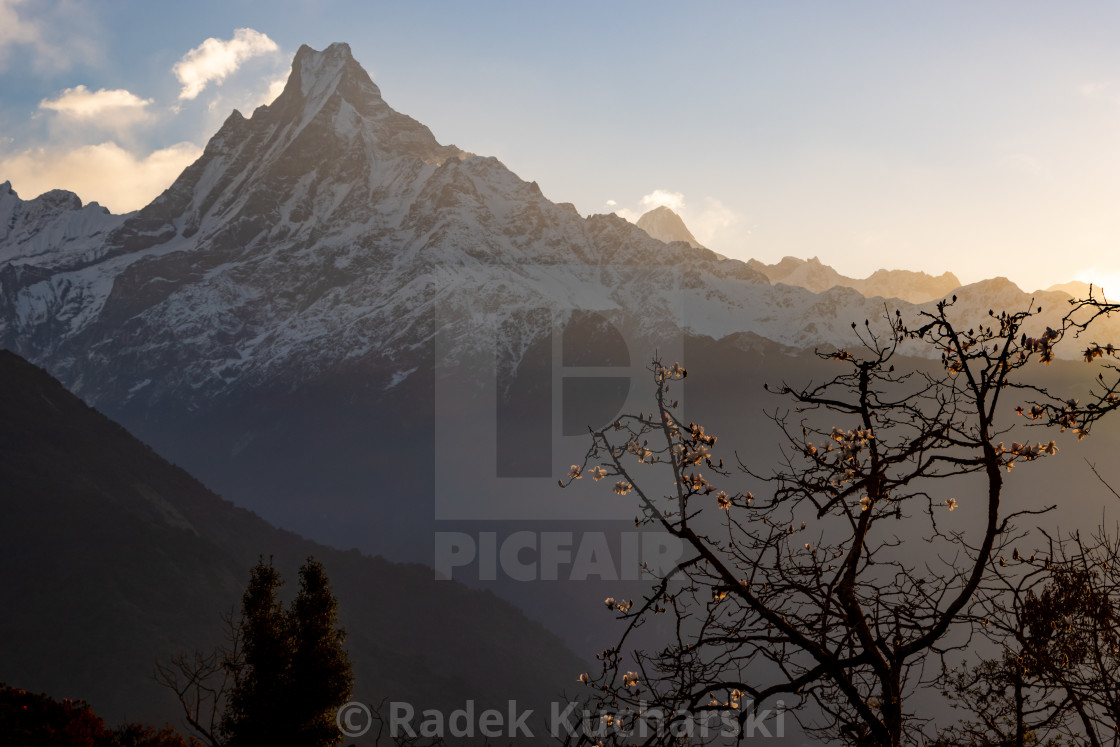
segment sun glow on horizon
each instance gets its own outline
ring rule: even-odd
[[[1114,301],[1120,298],[1120,270],[1101,271],[1093,268],[1075,272],[1074,279],[1079,282],[1092,284],[1095,296],[1102,293],[1106,299]]]

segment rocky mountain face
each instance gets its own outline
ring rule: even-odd
[[[95,202],[84,206],[75,194],[62,190],[51,190],[30,201],[21,201],[12,189],[10,182],[0,183],[0,260],[5,268],[24,266],[47,268],[94,260],[96,257],[88,252],[97,245],[98,240],[116,228],[124,221],[124,217],[110,214],[108,210]]]
[[[652,237],[667,243],[682,241],[695,248],[701,247],[699,243],[687,228],[684,222],[676,213],[666,206],[660,206],[643,214],[635,224],[642,229]]]
[[[128,216],[111,216],[62,192],[23,202],[7,187],[1,205],[15,220],[0,248],[0,344],[45,367],[73,390],[231,498],[279,523],[346,546],[356,545],[420,560],[430,553],[404,526],[429,526],[431,506],[431,451],[437,374],[490,349],[501,371],[511,372],[574,312],[612,314],[631,346],[630,359],[637,366],[685,330],[717,338],[745,329],[782,344],[805,346],[850,335],[847,319],[826,312],[863,303],[847,296],[775,287],[746,265],[682,243],[664,244],[617,216],[580,217],[571,206],[556,205],[497,161],[439,144],[425,126],[391,108],[343,43],[322,51],[300,48],[284,93],[248,118],[234,111],[195,162],[152,204]],[[406,502],[389,497],[402,494],[423,496]]]
[[[51,249],[31,250],[10,236],[2,245],[4,293],[0,301],[0,344],[48,367],[84,397],[113,411],[171,400],[211,398],[282,378],[304,382],[358,359],[377,358],[386,369],[382,385],[407,378],[417,346],[431,339],[434,314],[489,326],[515,360],[539,334],[519,329],[516,340],[496,327],[509,308],[551,308],[563,316],[575,309],[622,311],[634,320],[636,334],[655,341],[672,328],[717,338],[744,328],[778,343],[800,347],[846,339],[847,322],[817,314],[820,297],[770,286],[765,275],[740,262],[689,245],[665,244],[616,216],[581,217],[569,206],[556,205],[497,161],[438,144],[427,127],[391,109],[343,43],[319,52],[302,47],[282,95],[247,118],[235,111],[208,144],[203,155],[149,206],[124,218],[107,216],[57,192],[24,204],[8,189],[3,200],[10,214],[42,214],[43,229],[59,225],[67,241],[38,240]],[[851,310],[863,318],[874,305]],[[50,200],[51,211],[30,204]]]

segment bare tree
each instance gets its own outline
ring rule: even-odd
[[[982,660],[976,667],[952,672],[950,694],[960,706],[972,712],[975,718],[948,732],[954,745],[967,727],[975,744],[1023,745],[1055,742],[1065,739],[1095,746],[1120,744],[1120,682],[1116,677],[1120,663],[1120,534],[1099,528],[1086,539],[1078,532],[1048,543],[1046,552],[1025,557],[1015,553],[1013,566],[1001,566],[990,593],[980,595],[974,614],[983,625],[984,635],[1000,649],[999,659]],[[994,672],[986,680],[971,672]],[[1014,724],[1013,732],[1003,727]]]
[[[443,747],[446,743],[442,736],[426,737],[411,735],[404,733],[394,733],[391,720],[385,716],[385,710],[389,698],[385,698],[376,706],[370,706],[371,725],[369,733],[373,744],[377,747],[384,744],[393,747]]]
[[[1066,726],[1067,713],[1064,702],[1056,702],[1047,698],[1052,691],[1044,681],[1033,680],[1026,674],[1017,657],[1006,651],[1000,658],[985,659],[973,666],[962,665],[945,674],[942,692],[953,701],[954,708],[966,709],[972,716],[945,728],[937,728],[935,737],[928,742],[933,747],[1011,747],[1021,745],[1044,745],[1051,747],[1061,744],[1061,737]]]
[[[638,740],[652,745],[778,728],[759,723],[776,699],[784,699],[804,730],[851,744],[898,745],[922,732],[927,720],[906,698],[939,679],[942,658],[969,645],[974,631],[969,609],[992,565],[1005,556],[1016,518],[1030,511],[1007,511],[1002,499],[1005,470],[1055,453],[1055,441],[1008,443],[1014,411],[1082,437],[1097,419],[1116,407],[1114,382],[1080,405],[1030,383],[1030,366],[1051,361],[1065,333],[1082,329],[1070,320],[1033,338],[1023,333],[1035,311],[989,313],[983,324],[957,325],[952,315],[955,296],[907,327],[896,312],[879,334],[868,321],[857,331],[862,348],[817,353],[840,371],[825,383],[775,388],[791,405],[772,414],[783,449],[780,466],[767,474],[738,459],[746,486],[715,454],[716,437],[678,416],[671,390],[687,375],[679,365],[654,364],[656,411],[626,415],[607,428],[592,431],[588,454],[562,484],[586,477],[612,480],[615,494],[636,497],[639,524],[651,525],[681,540],[686,553],[642,601],[607,599],[607,605],[628,623],[620,642],[601,653],[602,671],[585,676],[600,727],[583,741]],[[670,615],[675,636],[658,650],[630,650],[637,629],[655,615]],[[940,355],[940,364],[896,372],[899,347],[917,342]]]
[[[241,627],[231,611],[221,616],[226,628],[226,643],[207,653],[196,651],[190,654],[180,653],[165,663],[157,661],[154,677],[157,683],[170,690],[176,695],[188,724],[210,747],[219,747],[223,744],[220,728],[227,697],[236,679],[238,670],[242,664],[240,640]]]
[[[1045,584],[1052,562],[1049,556],[1023,558],[1013,551],[1011,571],[991,570],[992,588],[981,588],[970,615],[982,638],[970,653],[980,655],[975,665],[964,660],[942,672],[941,689],[956,708],[970,714],[958,723],[938,729],[932,744],[938,747],[961,745],[1000,747],[1018,747],[1024,745],[1057,745],[1070,730],[1070,702],[1060,685],[1044,674],[1036,656],[1024,654],[1027,648],[1039,654],[1037,621],[1042,617],[1034,592]],[[986,644],[987,654],[980,648]]]
[[[1120,684],[1115,675],[1120,666],[1120,529],[1110,530],[1102,523],[1087,539],[1079,530],[1057,539],[1040,530],[1047,543],[1028,554],[1014,551],[1010,560],[990,565],[990,579],[977,595],[971,617],[998,654],[970,667],[962,665],[947,672],[943,682],[945,693],[973,717],[940,733],[937,744],[1014,745],[1060,743],[1063,739],[1093,745],[1120,744]],[[1113,344],[1090,341],[1082,352],[1085,362],[1101,361],[1102,370],[1092,383],[1091,396],[1083,406],[1073,399],[1040,398],[1018,412],[1034,422],[1071,430],[1082,438],[1093,424],[1115,409],[1118,397],[1115,360],[1117,351]],[[1071,310],[1064,321],[1063,333],[1081,337],[1095,320],[1120,311],[1120,305],[1107,302],[1090,288],[1089,298],[1071,300]],[[1120,496],[1091,463],[1089,469],[1115,498]]]

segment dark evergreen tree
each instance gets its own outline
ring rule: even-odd
[[[303,745],[325,746],[335,744],[341,736],[335,718],[338,709],[349,699],[353,681],[350,661],[344,646],[345,632],[337,623],[337,604],[322,565],[310,557],[300,571],[300,590],[288,614],[294,649],[289,676],[291,691],[292,716],[295,721],[296,743]]]
[[[238,652],[227,661],[234,677],[221,727],[227,746],[286,744],[315,747],[337,744],[341,736],[335,719],[338,708],[349,699],[353,681],[350,660],[344,646],[345,632],[337,623],[337,603],[322,565],[310,557],[300,570],[300,591],[287,611],[277,596],[282,580],[271,564],[260,561],[251,571],[250,582],[243,598]]]
[[[290,708],[290,666],[292,658],[292,643],[288,618],[278,598],[278,590],[282,583],[278,572],[262,559],[251,571],[249,585],[243,597],[242,608],[240,657],[229,662],[234,671],[234,684],[230,693],[221,728],[229,746],[285,743],[291,734]]]

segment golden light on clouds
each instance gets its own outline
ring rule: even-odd
[[[265,34],[249,28],[240,28],[235,31],[233,39],[227,41],[212,37],[190,51],[173,67],[173,71],[182,86],[179,97],[182,101],[194,99],[211,83],[220,83],[227,77],[238,70],[245,61],[253,57],[279,51],[278,45]]]
[[[124,88],[90,88],[80,83],[39,101],[38,108],[51,114],[50,129],[54,143],[0,150],[0,171],[22,198],[29,199],[56,188],[74,192],[85,202],[96,201],[117,214],[141,209],[174,182],[181,172],[202,154],[202,147],[187,141],[149,151],[139,144],[135,127],[180,114],[178,105],[164,112],[153,98],[143,98]],[[250,28],[239,28],[229,40],[209,38],[183,55],[171,70],[180,84],[178,100],[196,99],[209,85],[219,85],[239,70],[247,60],[265,55],[279,55],[279,46],[265,34]],[[34,43],[36,27],[21,21],[11,0],[0,0],[0,43]],[[287,76],[260,81],[258,92],[245,102],[252,108],[272,102],[283,90]],[[211,104],[221,106],[219,95]],[[20,24],[3,24],[6,19]]]
[[[181,143],[155,151],[145,156],[137,156],[112,141],[66,149],[38,148],[0,156],[0,170],[24,200],[54,189],[64,189],[74,192],[85,202],[97,201],[115,213],[129,212],[143,207],[167,188],[184,169],[201,155],[202,149],[191,143]]]
[[[719,243],[722,238],[726,238],[729,231],[745,233],[743,216],[710,195],[701,200],[698,207],[687,202],[683,193],[662,189],[656,189],[641,197],[635,208],[621,208],[614,210],[615,214],[635,224],[643,214],[659,207],[666,207],[678,215],[689,230],[701,244],[710,248]],[[607,201],[607,206],[613,208],[618,205],[614,199]]]
[[[154,99],[143,99],[124,89],[101,89],[91,92],[84,84],[63,90],[61,94],[40,101],[39,108],[53,112],[59,117],[59,122],[74,127],[73,134],[82,134],[84,139],[92,139],[95,130],[114,132],[117,137],[127,137],[130,128],[153,119],[149,106],[153,103]]]
[[[644,211],[648,211],[663,206],[678,213],[685,207],[684,195],[679,192],[671,192],[667,190],[657,189],[651,193],[646,195],[641,198],[640,203]]]
[[[90,91],[84,84],[64,90],[61,94],[52,99],[43,99],[38,107],[55,111],[62,115],[79,119],[89,119],[119,112],[143,113],[147,105],[152,104],[152,99],[142,99],[126,90],[120,89]]]
[[[268,88],[258,101],[257,106],[270,105],[284,91],[288,76],[285,75],[270,82]]]

